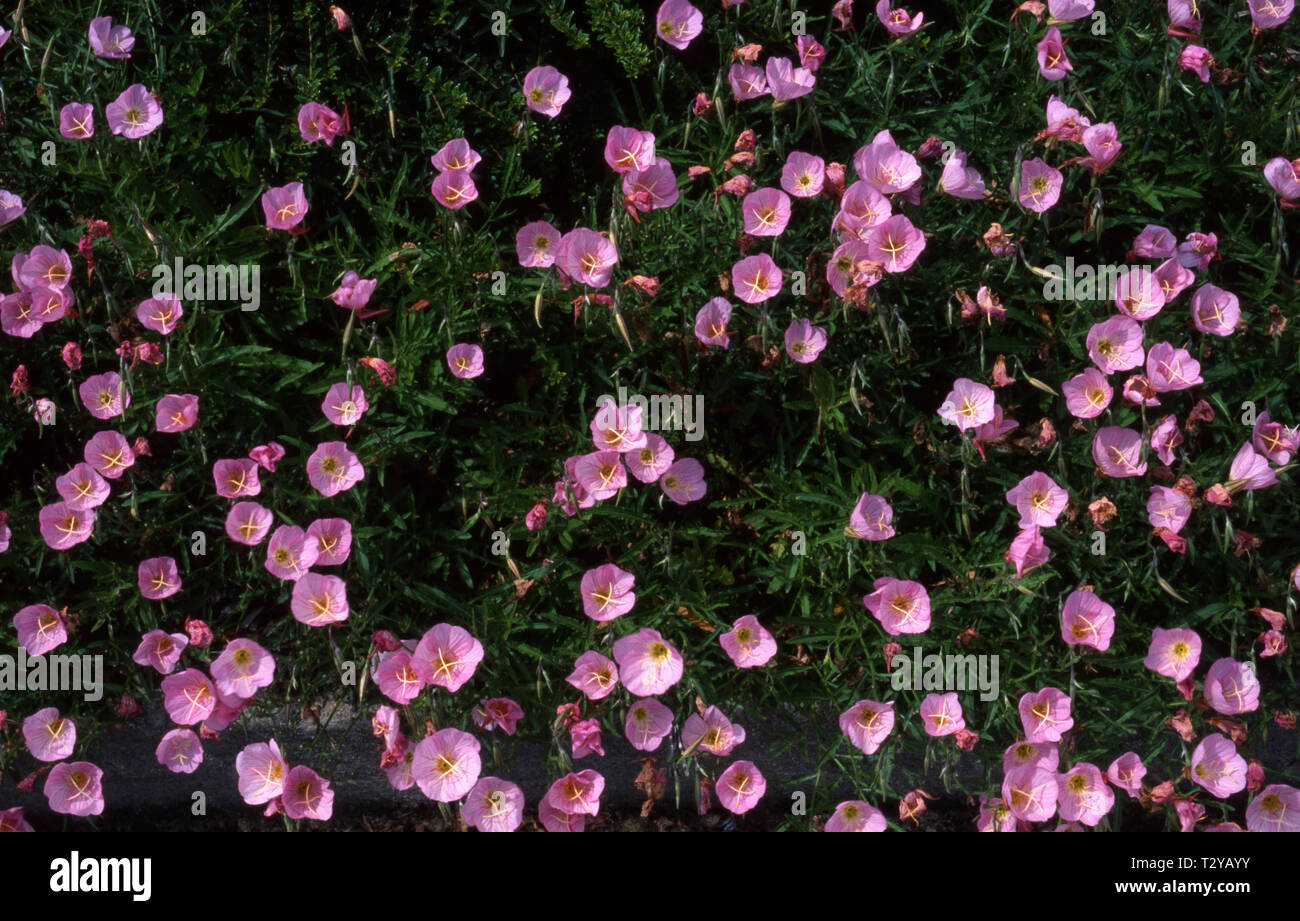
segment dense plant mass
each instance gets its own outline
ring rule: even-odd
[[[0,25],[0,239],[11,274],[0,308],[9,396],[0,410],[0,829],[113,824],[115,778],[93,756],[106,729],[160,707],[173,725],[132,772],[217,772],[269,826],[330,821],[346,803],[330,742],[294,751],[281,743],[303,717],[351,707],[379,738],[371,771],[481,831],[607,827],[605,747],[621,737],[643,758],[644,812],[743,815],[744,827],[840,831],[909,830],[935,798],[965,805],[964,827],[983,830],[1300,830],[1294,631],[1300,572],[1294,456],[1300,451],[1299,261],[1287,244],[1300,207],[1299,56],[1292,2],[1108,4],[1084,0],[908,4],[669,1],[651,9],[620,0],[382,4],[374,13],[308,3],[211,5],[202,13],[62,1],[25,7]],[[508,738],[546,745],[549,790],[527,797],[500,749]],[[791,778],[789,744],[754,738],[754,722],[784,718],[816,740],[810,766]],[[58,684],[58,656],[103,656],[100,694]],[[242,740],[236,763],[204,762],[204,744],[224,734]]]

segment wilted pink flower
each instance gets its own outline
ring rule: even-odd
[[[878,19],[892,36],[899,38],[912,34],[921,28],[924,17],[924,13],[919,13],[913,16],[901,8],[891,8],[890,0],[880,0],[876,5],[875,11]]]
[[[368,303],[377,285],[377,279],[361,279],[355,271],[346,271],[339,287],[329,297],[339,306],[358,311],[364,308]]]
[[[660,6],[656,15],[656,34],[663,41],[679,50],[683,50],[702,32],[703,14],[686,0],[666,0]]]
[[[129,28],[124,25],[113,26],[111,17],[105,16],[92,19],[89,26],[88,36],[90,47],[97,57],[108,59],[125,59],[130,58],[135,39]]]
[[[777,294],[781,289],[783,276],[781,271],[768,254],[758,254],[741,260],[733,265],[731,275],[736,296],[747,303],[758,303],[769,299]]]
[[[789,58],[781,57],[768,58],[765,67],[765,73],[768,89],[776,103],[783,103],[811,93],[815,87],[816,77],[812,71],[802,66],[796,66]]]
[[[1217,660],[1210,666],[1204,681],[1205,698],[1214,709],[1220,713],[1230,715],[1256,711],[1259,705],[1260,684],[1253,668],[1249,663],[1238,662],[1228,656]]]
[[[1246,812],[1247,829],[1252,832],[1295,832],[1300,830],[1300,790],[1285,784],[1273,784],[1263,788],[1247,807]]]
[[[1035,763],[1015,768],[1007,772],[1002,787],[1003,801],[1017,818],[1030,822],[1039,822],[1048,820],[1055,814],[1059,792],[1057,776]]]
[[[1019,185],[1019,201],[1021,206],[1035,212],[1042,213],[1056,204],[1061,194],[1063,176],[1060,171],[1050,166],[1040,158],[1022,161]]]
[[[494,727],[499,728],[508,735],[514,735],[517,723],[524,715],[522,708],[515,701],[505,698],[494,698],[483,701],[472,710],[472,717],[477,727],[489,731]]]
[[[473,675],[484,654],[483,645],[464,629],[460,627],[442,623],[433,627],[423,635],[412,657],[412,663],[421,679],[427,684],[439,686],[453,693],[466,683]]]
[[[326,498],[350,489],[364,478],[365,471],[356,455],[351,452],[344,441],[322,442],[307,460],[307,468],[308,478],[313,488]]]
[[[892,702],[878,702],[867,700],[860,700],[839,716],[839,726],[846,737],[860,750],[865,754],[870,755],[875,753],[894,728],[895,718]]]
[[[1119,478],[1140,476],[1146,473],[1147,465],[1141,457],[1143,444],[1141,435],[1133,430],[1112,426],[1100,428],[1095,435],[1092,446],[1092,457],[1104,475]]]
[[[39,530],[46,543],[51,549],[66,550],[89,539],[93,532],[95,517],[93,510],[80,510],[74,509],[64,502],[57,502],[42,507],[38,514]]]
[[[1207,736],[1199,742],[1192,754],[1191,765],[1191,779],[1207,789],[1214,796],[1224,798],[1242,791],[1246,786],[1247,762],[1237,752],[1235,745],[1224,735],[1216,733]]]
[[[1114,805],[1114,793],[1110,790],[1100,769],[1090,763],[1080,763],[1059,778],[1059,796],[1058,805],[1060,817],[1063,821],[1078,822],[1091,827],[1096,826]]]
[[[584,611],[588,617],[598,622],[607,622],[629,612],[635,604],[636,596],[633,590],[635,583],[635,576],[613,564],[606,564],[586,571],[582,578],[580,588]]]
[[[683,505],[701,498],[705,495],[707,488],[702,465],[692,457],[674,461],[664,472],[659,482],[662,491],[670,500],[679,505]]]
[[[285,815],[291,819],[310,819],[320,821],[326,821],[331,818],[334,794],[327,781],[310,768],[299,765],[291,768],[285,777],[282,798]]]
[[[199,723],[211,716],[217,702],[214,686],[199,669],[191,668],[164,678],[161,685],[164,695],[164,705],[173,722],[183,726]]]
[[[922,633],[929,629],[931,608],[928,594],[924,586],[919,582],[896,579],[891,577],[876,578],[873,584],[873,592],[863,597],[864,605],[881,624],[885,631],[892,636]]]
[[[656,630],[644,628],[635,633],[617,640],[613,646],[613,653],[619,667],[620,679],[631,694],[641,697],[662,694],[679,681],[683,671],[683,661],[681,655]]]
[[[295,619],[308,626],[321,627],[347,620],[349,613],[345,581],[338,577],[309,572],[305,572],[296,582],[292,591],[290,609]],[[315,552],[315,540],[306,536],[303,541]]]
[[[339,135],[347,135],[349,128],[346,119],[338,115],[338,113],[324,105],[316,102],[308,102],[301,107],[298,114],[298,125],[300,134],[304,141],[311,143],[323,140],[327,146],[331,146],[335,137]]]
[[[56,762],[72,756],[77,736],[75,726],[71,719],[60,717],[58,708],[48,707],[36,712],[24,719],[22,726],[22,733],[29,752],[38,760],[48,762]]]
[[[1167,630],[1157,627],[1153,629],[1152,639],[1148,654],[1143,663],[1148,668],[1177,682],[1181,682],[1190,676],[1199,662],[1201,650],[1201,640],[1198,634],[1191,629],[1179,628]]]
[[[766,664],[776,653],[777,644],[771,633],[762,626],[754,615],[745,615],[734,621],[731,630],[719,636],[721,646],[737,667],[742,668],[757,667]]]
[[[617,666],[612,660],[594,651],[587,651],[576,659],[574,670],[566,679],[569,684],[581,691],[590,700],[600,700],[611,694],[619,682],[619,674]]]
[[[1024,694],[1019,701],[1018,709],[1027,740],[1031,742],[1059,742],[1063,733],[1075,725],[1071,715],[1071,699],[1057,688],[1046,687],[1037,692]]]
[[[957,693],[952,692],[943,694],[930,693],[924,698],[918,711],[926,734],[935,737],[941,737],[955,733],[966,727]]]
[[[655,155],[655,137],[653,133],[623,126],[613,126],[608,133],[604,153],[605,162],[616,172],[621,174],[636,170],[645,169],[654,163]]]
[[[1023,479],[1012,489],[1006,493],[1006,500],[1014,506],[1021,515],[1020,528],[1055,526],[1058,516],[1068,503],[1068,493],[1046,474],[1039,470]]]
[[[74,342],[67,342],[63,347],[61,354],[62,359],[67,367],[71,370],[76,370],[80,369],[82,361],[82,351],[80,346]]]
[[[63,137],[74,140],[82,140],[92,137],[94,133],[94,106],[89,103],[80,103],[72,102],[67,104],[60,110],[59,121],[59,131]]]
[[[715,788],[719,801],[728,811],[738,815],[743,814],[754,808],[766,791],[766,781],[755,765],[749,761],[735,761],[718,777]]]
[[[1210,65],[1214,63],[1214,59],[1208,49],[1200,45],[1194,44],[1188,44],[1180,51],[1177,63],[1178,69],[1191,71],[1197,74],[1202,83],[1208,83],[1210,79]]]
[[[644,698],[630,703],[625,723],[625,736],[634,748],[641,751],[653,751],[658,749],[664,737],[671,731],[673,723],[673,714],[670,709],[652,698]]]
[[[102,785],[103,770],[89,762],[63,762],[54,766],[47,777],[43,790],[48,799],[51,810],[57,813],[77,816],[98,815],[103,812],[104,804]]]
[[[278,578],[294,581],[300,580],[314,563],[318,554],[316,542],[308,537],[304,530],[295,526],[280,525],[271,536],[268,546],[265,564],[266,569]]]
[[[873,541],[887,540],[895,535],[895,531],[891,525],[893,510],[885,498],[869,493],[863,493],[852,511],[849,524],[846,528],[846,536]]]
[[[1067,644],[1087,646],[1102,651],[1108,650],[1115,626],[1115,612],[1113,607],[1103,601],[1094,593],[1089,591],[1075,590],[1070,593],[1063,606],[1061,618],[1062,623],[1061,634]]]
[[[814,325],[805,317],[791,322],[784,335],[786,353],[793,360],[799,363],[811,363],[817,359],[827,344],[827,337],[825,329]]]
[[[203,748],[199,738],[192,730],[179,728],[168,731],[162,738],[155,752],[156,761],[175,773],[191,773],[199,767],[203,760]]]
[[[619,260],[617,249],[610,239],[588,228],[580,227],[565,235],[561,240],[560,253],[557,257],[558,264],[567,274],[580,283],[599,289],[609,284],[613,267]]]
[[[571,756],[575,761],[592,754],[604,757],[599,719],[592,718],[573,723],[569,728],[571,743]]]
[[[1163,464],[1169,465],[1173,463],[1174,459],[1173,449],[1184,443],[1184,438],[1177,425],[1176,417],[1171,414],[1162,418],[1151,432],[1150,439],[1151,448],[1157,455]]]
[[[271,188],[261,196],[261,201],[267,228],[279,230],[291,230],[302,222],[309,208],[309,204],[305,196],[302,182],[293,182],[284,186]]]
[[[217,460],[212,467],[217,494],[225,498],[234,499],[259,495],[261,490],[257,464],[253,460],[245,458]]]
[[[746,734],[744,728],[733,723],[715,706],[710,706],[704,712],[703,716],[693,712],[686,720],[682,729],[682,744],[684,751],[689,752],[697,747],[719,757],[726,757],[745,740]]]
[[[160,557],[143,560],[138,566],[137,584],[142,595],[148,600],[161,600],[176,594],[181,589],[181,580],[176,560],[170,557]]]
[[[161,630],[155,629],[144,634],[139,645],[133,654],[133,661],[142,666],[152,667],[164,676],[173,672],[183,651],[190,642],[185,634],[168,634]]]
[[[719,346],[725,349],[729,346],[730,331],[726,329],[731,317],[732,307],[724,298],[715,297],[706,303],[697,314],[694,329],[697,339],[705,345]]]
[[[966,378],[958,378],[937,413],[945,422],[955,425],[963,432],[991,421],[994,415],[995,395],[992,389],[987,386]]]
[[[1073,70],[1065,51],[1065,43],[1058,27],[1052,26],[1047,31],[1046,36],[1036,45],[1040,75],[1046,80],[1055,82],[1064,78],[1066,73]]]

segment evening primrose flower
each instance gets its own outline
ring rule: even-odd
[[[470,790],[460,810],[462,820],[482,833],[512,832],[522,824],[525,801],[523,792],[518,785],[495,777],[483,777],[478,780]]]
[[[1075,590],[1066,597],[1061,616],[1061,636],[1067,644],[1091,647],[1099,651],[1107,651],[1115,628],[1115,609],[1098,597],[1094,592]]]
[[[472,677],[483,657],[484,651],[482,644],[467,631],[457,626],[444,623],[433,626],[423,635],[412,657],[412,664],[420,678],[427,684],[436,685],[454,693]]]
[[[1201,639],[1195,631],[1183,628],[1167,629],[1156,627],[1153,632],[1148,654],[1143,663],[1146,667],[1177,682],[1182,682],[1190,676],[1199,662],[1201,650]]]
[[[267,228],[288,231],[298,226],[304,219],[309,209],[309,204],[305,196],[302,182],[293,182],[283,186],[271,188],[261,196],[261,202]]]
[[[940,418],[964,432],[992,420],[994,413],[995,395],[992,389],[987,386],[966,378],[958,378],[938,412]]]
[[[155,411],[155,426],[160,433],[177,433],[188,430],[196,424],[198,419],[198,396],[191,394],[167,394],[158,401]]]
[[[1237,751],[1234,743],[1222,734],[1215,733],[1207,736],[1199,742],[1193,752],[1191,760],[1191,779],[1217,797],[1225,798],[1241,791],[1246,787],[1247,762]]]
[[[1059,742],[1063,733],[1072,728],[1074,723],[1071,713],[1071,698],[1055,687],[1045,687],[1037,692],[1027,693],[1021,697],[1018,708],[1026,738],[1031,742]]]
[[[702,465],[694,458],[685,458],[674,462],[665,470],[659,482],[663,493],[676,504],[683,505],[701,498],[705,495],[707,488]]]
[[[103,812],[104,802],[102,785],[103,771],[91,762],[63,762],[54,766],[47,777],[43,792],[47,797],[51,810],[56,813],[77,816],[98,815]]]
[[[90,47],[96,56],[106,59],[126,59],[131,57],[131,52],[135,43],[135,38],[129,28],[121,24],[114,26],[111,17],[105,16],[92,19],[89,25],[88,36]]]
[[[541,114],[553,118],[559,114],[563,106],[571,97],[568,78],[552,66],[539,66],[533,68],[526,74],[523,85],[523,93],[527,107]]]
[[[1060,170],[1053,168],[1040,158],[1022,161],[1019,186],[1019,201],[1022,207],[1038,213],[1046,212],[1058,202],[1062,190],[1063,176]]]
[[[226,533],[232,540],[250,546],[255,546],[265,539],[274,521],[274,517],[269,510],[257,503],[249,501],[234,503],[227,515],[225,526]]]
[[[709,706],[702,715],[693,712],[685,722],[682,729],[682,746],[684,751],[688,752],[698,748],[720,757],[726,757],[737,747],[745,741],[746,735],[743,727],[733,723],[715,706]]]
[[[138,566],[137,584],[143,597],[150,600],[161,600],[176,594],[181,589],[181,580],[176,560],[171,557],[160,557],[143,560]]]
[[[733,629],[719,636],[720,645],[738,668],[758,667],[767,663],[775,655],[777,647],[776,641],[772,634],[762,626],[754,615],[745,615],[736,620],[732,625]]]
[[[636,596],[634,592],[635,576],[613,564],[605,564],[586,571],[582,577],[580,588],[585,615],[598,622],[607,622],[629,612],[635,604]]]
[[[131,396],[119,374],[111,371],[88,378],[79,386],[79,395],[84,405],[91,415],[98,419],[104,420],[124,415],[131,402]]]
[[[573,672],[566,678],[567,683],[578,689],[590,700],[602,700],[615,690],[619,682],[619,672],[615,662],[595,651],[586,651],[576,659]]]
[[[355,454],[348,450],[346,442],[340,441],[320,443],[307,461],[307,470],[309,482],[322,496],[329,497],[350,489],[364,478],[365,474],[364,468]]]
[[[855,832],[884,832],[888,826],[883,812],[861,800],[852,800],[839,803],[824,828],[825,832],[832,833]]]
[[[766,791],[766,780],[752,761],[735,761],[718,777],[715,787],[719,802],[730,812],[738,815],[743,814],[753,809]]]
[[[613,655],[618,664],[620,679],[630,693],[639,697],[660,695],[681,680],[684,666],[681,654],[656,631],[650,628],[643,628],[635,633],[617,640],[613,646]]]
[[[868,755],[874,754],[893,730],[895,722],[895,716],[892,702],[879,702],[867,700],[860,700],[839,716],[839,725],[842,732],[856,748]]]
[[[68,638],[67,629],[61,613],[48,605],[42,604],[25,606],[17,612],[11,620],[20,646],[24,648],[29,656],[40,656],[65,643]]]
[[[348,619],[349,609],[346,593],[346,583],[340,577],[307,572],[297,579],[292,591],[290,605],[291,612],[296,620],[309,626],[320,627],[342,622]],[[316,543],[310,538],[305,538],[305,544],[310,545]]]
[[[672,730],[673,714],[669,708],[653,698],[645,698],[631,702],[625,721],[625,735],[633,748],[642,751],[653,751],[659,748],[663,739]]]
[[[71,756],[74,750],[77,736],[75,726],[72,720],[65,717],[61,717],[56,707],[46,707],[32,714],[23,720],[21,731],[29,752],[39,761],[50,762],[58,762]]]
[[[863,492],[850,515],[850,522],[845,531],[846,536],[873,541],[887,540],[895,535],[895,531],[891,524],[894,511],[884,497]]]
[[[788,356],[796,362],[805,364],[816,361],[828,342],[825,328],[813,325],[806,317],[792,321],[785,333],[785,349]]]

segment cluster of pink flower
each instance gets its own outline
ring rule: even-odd
[[[283,813],[290,819],[310,819],[324,822],[332,817],[334,794],[329,782],[310,768],[303,766],[290,766],[275,740],[264,743],[254,743],[244,748],[236,758],[239,791],[245,802],[251,805],[266,804],[265,816]]]
[[[1200,8],[1194,0],[1167,0],[1167,11],[1170,22],[1165,30],[1171,38],[1199,39],[1203,25]],[[1247,0],[1248,11],[1251,17],[1253,33],[1281,26],[1289,19],[1294,10],[1294,0]],[[1206,47],[1191,41],[1179,51],[1178,68],[1196,73],[1202,83],[1209,83],[1212,68],[1216,63],[1213,56]]]

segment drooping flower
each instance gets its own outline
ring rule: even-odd
[[[1210,65],[1214,63],[1214,58],[1207,48],[1198,44],[1190,43],[1181,49],[1177,61],[1178,68],[1196,73],[1202,83],[1208,83],[1211,76]]]
[[[1251,491],[1269,487],[1278,483],[1276,472],[1269,466],[1267,457],[1256,453],[1250,442],[1245,442],[1234,456],[1230,466],[1228,488],[1231,493],[1241,489]]]
[[[613,654],[619,668],[620,679],[630,693],[639,697],[660,695],[681,680],[684,664],[680,653],[662,637],[659,632],[650,628],[643,628],[637,632],[616,641],[613,646]]]
[[[766,664],[775,655],[777,646],[776,641],[772,634],[762,626],[754,615],[745,615],[734,621],[731,630],[720,635],[719,640],[723,649],[738,668],[758,667]]]
[[[868,493],[863,493],[852,511],[849,524],[845,530],[846,536],[873,541],[887,540],[895,535],[895,530],[891,525],[893,514],[893,509],[884,497]]]
[[[283,186],[271,188],[261,196],[261,202],[267,228],[278,230],[291,230],[301,224],[309,209],[309,204],[305,196],[302,182],[293,182]]]

